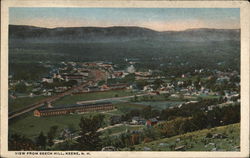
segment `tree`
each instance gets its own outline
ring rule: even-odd
[[[110,136],[109,135],[111,134],[107,133],[106,133],[102,139],[102,145],[103,147],[107,146],[111,146],[111,142],[112,144],[113,142]]]
[[[182,100],[184,99],[184,96],[181,92],[179,95],[179,99]]]
[[[77,85],[78,82],[75,80],[71,80],[67,82],[66,81],[65,86],[66,86],[73,87],[71,86]]]
[[[146,107],[142,109],[141,114],[144,118],[148,119],[152,117],[152,107],[150,106],[146,106]]]
[[[193,123],[189,120],[187,120],[183,121],[180,125],[179,130],[180,135],[181,134],[185,133],[190,132],[197,128],[194,124],[191,124]]]
[[[127,75],[122,79],[124,83],[130,83],[128,84],[134,83],[135,79],[135,74],[133,73],[134,74],[129,74]]]
[[[153,87],[155,90],[159,88],[161,85],[162,84],[165,82],[160,79],[156,79],[154,82],[154,87]]]
[[[134,100],[135,102],[139,100],[138,99],[137,95],[134,95]]]
[[[43,133],[44,132],[40,132],[39,136],[37,137],[36,142],[39,147],[44,150],[46,149],[47,141],[46,135],[45,137]]]
[[[105,84],[105,80],[102,80],[98,82],[98,86],[104,85]]]
[[[161,137],[161,134],[158,129],[154,128],[144,128],[143,131],[143,136],[146,138],[150,138],[151,140],[155,140]]]
[[[193,124],[199,128],[197,129],[202,129],[207,127],[208,125],[208,119],[206,115],[204,115],[206,114],[202,112],[198,112],[194,114],[192,120]]]
[[[127,133],[122,133],[119,137],[119,138],[121,141],[121,147],[129,147],[131,144],[131,135],[128,131]]]
[[[101,149],[101,139],[99,138],[100,134],[97,130],[101,127],[103,123],[104,115],[96,115],[88,118],[86,117],[82,117],[80,123],[79,122],[80,130],[80,137],[77,139],[79,150],[90,151],[96,151]]]
[[[166,101],[167,100],[168,100],[171,95],[170,93],[166,93],[164,96]]]
[[[139,144],[139,134],[132,134],[131,139],[132,146],[133,145]]]
[[[197,99],[198,102],[200,102],[204,99],[202,97],[198,96]]]
[[[238,105],[234,105],[236,106],[231,106],[225,107],[223,113],[224,111],[224,114],[221,119],[222,120],[224,124],[230,124],[240,122],[240,106]]]
[[[72,123],[71,123],[67,125],[67,129],[68,128],[70,132],[75,132],[76,130],[76,128],[74,124]]]
[[[142,90],[144,86],[148,85],[148,82],[145,80],[139,80],[135,82],[137,83],[136,84],[138,88],[138,89]]]
[[[37,150],[37,146],[36,145],[31,139],[27,138],[24,136],[14,133],[15,134],[11,134],[8,141],[8,149],[11,151],[18,151],[22,150],[26,151]]]
[[[52,126],[47,134],[48,141],[48,145],[51,146],[54,144],[53,139],[54,141],[57,132],[58,126]]]
[[[17,84],[15,88],[16,93],[17,92],[24,93],[27,91],[27,86],[23,83],[19,83],[21,84]]]

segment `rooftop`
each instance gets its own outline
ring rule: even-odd
[[[84,104],[79,104],[81,105],[77,104],[73,104],[63,105],[58,105],[60,106],[50,108],[46,107],[39,108],[39,111],[51,111],[63,109],[79,108],[93,106],[97,106],[107,104],[113,104],[110,102],[100,102],[100,103]]]

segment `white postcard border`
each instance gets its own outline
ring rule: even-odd
[[[0,155],[4,157],[34,157],[33,155],[26,155],[20,156],[16,155],[14,151],[8,151],[8,112],[8,40],[8,11],[9,7],[115,7],[117,8],[132,7],[159,8],[157,7],[176,8],[240,8],[241,36],[241,151],[239,152],[92,152],[94,151],[87,152],[83,151],[86,155],[80,157],[248,157],[249,155],[249,83],[249,29],[250,25],[249,23],[250,7],[248,2],[240,1],[189,1],[113,1],[105,1],[101,0],[89,1],[71,0],[73,1],[65,0],[45,0],[41,1],[31,0],[3,0],[1,3],[1,133],[0,138],[1,142],[0,147],[1,152]],[[62,155],[46,155],[46,157],[67,157]],[[51,153],[64,153],[60,151],[54,151]],[[73,155],[69,157],[79,157],[79,155]],[[36,157],[44,157],[44,155],[37,155]],[[86,154],[90,153],[90,155]]]

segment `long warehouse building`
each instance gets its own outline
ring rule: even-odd
[[[82,105],[77,104],[69,105],[54,107],[48,108],[50,107],[42,108],[34,110],[34,116],[40,117],[47,116],[61,115],[75,113],[93,112],[96,111],[107,111],[115,109],[115,106],[110,102],[101,102],[103,103],[85,104],[80,104]]]

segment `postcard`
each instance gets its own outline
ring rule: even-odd
[[[249,3],[241,1],[206,1],[71,1],[61,0],[57,1],[13,0],[2,0],[1,5],[1,134],[1,157],[249,157],[249,19]]]

